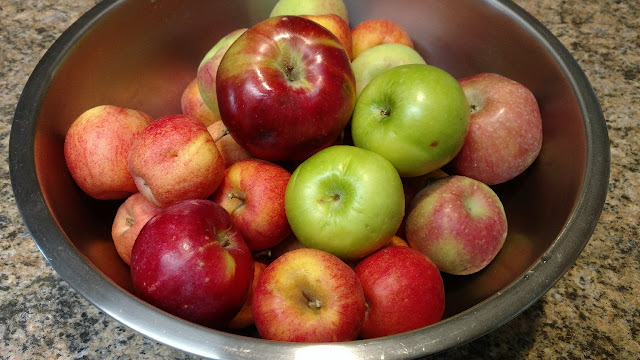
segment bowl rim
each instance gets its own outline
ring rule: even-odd
[[[480,303],[462,312],[428,327],[384,338],[329,344],[302,344],[277,342],[251,338],[210,329],[185,321],[149,305],[133,296],[105,276],[82,255],[67,238],[50,212],[40,188],[35,165],[35,134],[39,112],[49,86],[60,64],[76,42],[124,0],[107,0],[99,3],[74,22],[51,46],[38,63],[26,84],[16,107],[10,135],[9,154],[10,176],[16,204],[26,226],[37,246],[51,267],[74,289],[99,309],[122,324],[145,336],[185,352],[208,358],[241,357],[251,359],[298,356],[305,354],[334,356],[341,355],[351,358],[378,358],[382,355],[389,359],[421,356],[438,353],[469,342],[498,328],[518,315],[545,294],[573,265],[588,242],[596,226],[607,196],[610,171],[610,153],[608,133],[603,113],[596,95],[581,67],[560,41],[540,22],[516,4],[507,0],[483,0],[486,4],[514,20],[543,46],[558,64],[576,96],[582,114],[585,131],[587,154],[582,186],[574,208],[563,229],[542,257],[524,274],[502,290]]]

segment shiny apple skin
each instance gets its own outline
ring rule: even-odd
[[[181,318],[202,325],[214,328],[222,328],[236,315],[243,305],[252,282],[254,269],[254,261],[251,253],[240,234],[232,225],[230,216],[220,205],[208,200],[184,200],[166,208],[146,223],[135,241],[131,256],[131,275],[135,293],[142,299],[157,307]]]
[[[348,56],[335,36],[322,26],[310,20],[296,16],[272,17],[259,23],[248,30],[234,42],[223,58],[218,69],[216,85],[220,114],[235,140],[256,157],[272,161],[303,160],[334,142],[348,123],[355,104],[355,81]]]

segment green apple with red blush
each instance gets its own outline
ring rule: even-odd
[[[508,229],[506,215],[500,198],[490,187],[475,179],[457,175],[452,175],[431,183],[417,194],[411,204],[406,221],[406,235],[409,245],[429,257],[441,271],[455,275],[468,275],[484,269],[496,256],[504,244]]]

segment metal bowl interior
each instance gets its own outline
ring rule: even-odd
[[[389,337],[336,344],[299,344],[279,343],[208,329],[180,320],[142,302],[133,295],[127,266],[119,259],[110,237],[110,226],[119,202],[93,200],[82,193],[66,169],[63,154],[64,136],[72,121],[87,108],[103,104],[112,104],[139,109],[155,117],[180,112],[180,93],[193,77],[200,59],[218,39],[237,28],[250,26],[267,17],[275,1],[245,0],[241,1],[171,0],[163,1],[103,1],[72,25],[48,50],[30,77],[16,110],[10,141],[10,170],[16,201],[37,246],[59,275],[97,307],[125,325],[149,337],[189,353],[212,358],[263,358],[340,355],[345,358],[412,358],[444,351],[490,332],[516,316],[546,292],[573,264],[591,235],[605,202],[609,173],[609,144],[604,118],[595,95],[585,75],[570,54],[546,28],[510,1],[500,0],[443,2],[435,0],[347,1],[351,27],[366,19],[387,18],[403,25],[427,62],[460,77],[480,72],[496,72],[525,84],[536,95],[543,116],[544,142],[539,158],[525,173],[510,182],[494,187],[505,205],[510,229],[503,249],[491,265],[479,273],[464,277],[444,276],[447,298],[445,320],[429,327]]]

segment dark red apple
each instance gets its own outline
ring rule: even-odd
[[[134,290],[139,297],[157,307],[181,318],[206,326],[217,328],[225,326],[242,307],[253,278],[254,262],[252,255],[238,231],[233,227],[229,214],[220,205],[208,200],[185,200],[169,206],[146,223],[135,242],[131,256],[131,273]]]
[[[355,82],[349,59],[337,38],[327,29],[311,20],[296,16],[271,17],[252,27],[240,36],[229,48],[222,59],[217,71],[216,90],[220,114],[234,139],[256,157],[272,161],[303,160],[319,150],[334,143],[350,119],[355,103]]]
[[[391,246],[382,249],[364,259],[356,266],[355,271],[359,278],[362,285],[367,303],[367,311],[360,335],[364,339],[391,335],[416,329],[438,322],[444,313],[445,299],[443,280],[437,267],[430,259],[415,249],[402,246]]]

